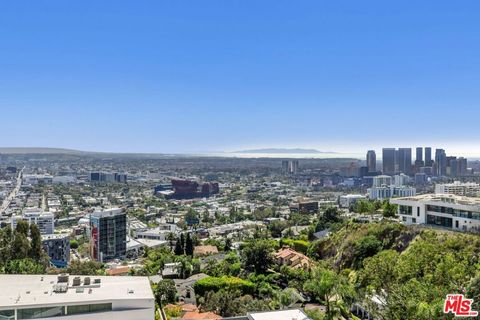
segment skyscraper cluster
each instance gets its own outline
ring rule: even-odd
[[[285,173],[289,173],[294,174],[298,172],[299,164],[298,160],[283,160],[282,163],[282,171]]]
[[[465,176],[469,174],[466,158],[453,156],[447,156],[445,149],[435,149],[435,159],[432,159],[432,147],[417,147],[415,150],[415,161],[412,163],[412,148],[382,148],[382,173],[388,175],[393,175],[402,173],[411,176],[418,174],[441,176],[449,176],[454,177]],[[369,150],[366,157],[367,166],[370,172],[370,168],[376,168],[376,158],[375,151]]]

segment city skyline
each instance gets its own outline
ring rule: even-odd
[[[477,105],[480,95],[476,89],[480,85],[478,60],[477,21],[478,3],[425,2],[410,4],[388,4],[377,1],[366,3],[324,3],[305,1],[296,4],[280,1],[229,3],[214,0],[208,4],[147,2],[142,5],[114,2],[68,3],[52,1],[46,3],[25,4],[20,2],[0,4],[0,18],[4,30],[0,54],[2,123],[0,133],[7,138],[0,144],[5,147],[61,147],[92,151],[119,152],[184,153],[231,151],[256,148],[294,147],[362,154],[364,150],[389,145],[439,145],[453,153],[471,157],[480,157],[479,135],[476,125],[480,110]],[[462,124],[462,142],[455,141],[450,130],[453,124]]]

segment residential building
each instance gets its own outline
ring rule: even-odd
[[[410,181],[410,177],[402,173],[398,175],[395,175],[394,178],[394,183],[395,187],[401,187],[407,185]]]
[[[392,177],[387,175],[381,175],[373,177],[372,182],[372,186],[375,187],[390,186],[392,183]]]
[[[288,247],[284,247],[275,253],[274,256],[275,262],[280,265],[284,265],[292,268],[299,269],[297,268],[307,269],[311,266],[311,262],[309,258],[303,254],[298,252],[293,249]]]
[[[399,197],[414,196],[416,193],[416,189],[413,187],[401,186],[403,187],[396,187],[393,185],[388,186],[376,187],[369,188],[367,191],[369,196],[369,199],[374,200],[383,200],[388,198]]]
[[[424,185],[426,184],[428,180],[427,179],[427,175],[424,173],[416,173],[415,176],[415,185]]]
[[[480,184],[475,183],[471,182],[463,183],[459,181],[454,181],[456,182],[445,184],[435,184],[435,194],[452,194],[456,195],[463,196],[477,197],[480,193]]]
[[[212,245],[205,245],[201,246],[195,246],[193,254],[195,258],[196,257],[205,256],[213,254],[218,254],[218,252],[219,252],[217,247]]]
[[[42,245],[44,250],[49,257],[52,264],[58,268],[63,268],[67,266],[70,260],[70,239],[68,235],[62,234],[57,235],[51,234],[42,236]]]
[[[36,209],[34,210],[28,210],[23,212],[22,216],[12,216],[11,221],[11,226],[14,231],[18,222],[18,221],[22,220],[26,221],[30,224],[35,224],[39,229],[42,235],[54,234],[54,214],[49,212],[44,212]]]
[[[298,309],[291,310],[287,310],[269,311],[263,312],[247,313],[247,320],[293,320],[291,319],[300,320],[311,320],[302,310]]]
[[[123,209],[115,208],[93,213],[90,216],[91,250],[91,257],[96,260],[102,262],[117,258],[122,258],[126,255],[127,231],[126,214]]]
[[[0,318],[12,320],[23,319],[39,319],[52,318],[60,320],[99,320],[152,320],[155,316],[155,299],[147,277],[118,277],[96,276],[40,275],[0,275],[0,283],[2,287],[0,294]]]
[[[422,224],[441,227],[454,230],[473,232],[480,232],[480,198],[466,197],[449,194],[427,194],[409,197],[391,199],[389,203],[398,204],[398,214],[405,223]]]
[[[358,200],[362,200],[366,199],[366,196],[355,194],[349,194],[347,195],[343,195],[339,197],[339,206],[342,208],[348,208],[352,205],[356,203]]]

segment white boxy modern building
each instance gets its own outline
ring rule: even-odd
[[[155,312],[155,300],[147,277],[125,277],[46,275],[0,275],[0,320],[41,319],[76,320],[80,319],[85,320],[91,319],[100,320],[153,320]]]
[[[427,194],[410,197],[397,198],[390,199],[390,203],[398,205],[398,214],[404,223],[408,223],[432,225],[459,231],[480,232],[480,198],[476,198],[466,197],[448,194]]]

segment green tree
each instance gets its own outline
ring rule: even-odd
[[[24,259],[17,259],[11,260],[6,263],[4,267],[4,272],[8,274],[41,274],[45,273],[45,266],[30,258],[26,258]]]
[[[264,273],[269,269],[273,262],[273,253],[274,247],[271,241],[264,239],[259,240],[255,240],[247,242],[244,246],[241,251],[241,257],[243,266],[246,270],[255,272],[260,274]]]
[[[176,289],[174,281],[170,279],[164,279],[159,282],[155,287],[154,291],[156,300],[159,305],[163,305],[163,303],[174,303],[176,300]]]
[[[303,289],[317,300],[325,304],[326,309],[325,313],[326,313],[325,319],[333,319],[342,316],[349,316],[349,312],[347,307],[353,299],[354,295],[354,288],[345,277],[334,272],[334,271],[318,267],[312,270],[311,280],[306,281]]]
[[[99,262],[91,260],[90,261],[86,261],[74,260],[75,261],[71,261],[65,271],[70,274],[77,275],[103,275],[105,270],[103,264]]]
[[[23,235],[26,237],[28,237],[29,233],[29,224],[28,222],[23,220],[19,220],[17,223],[15,231],[18,231],[16,232]]]
[[[79,246],[78,240],[74,239],[70,240],[70,248],[73,249],[77,249]]]
[[[372,256],[379,252],[382,248],[382,242],[372,235],[368,235],[357,242],[354,247],[354,255],[353,264],[356,268],[360,267],[364,259]]]
[[[225,241],[224,251],[227,252],[231,251],[232,249],[232,240],[229,238],[228,237]]]
[[[9,225],[4,228],[0,229],[0,266],[5,264],[7,261],[11,260],[12,254],[12,250],[11,246],[13,241],[13,232],[10,226]]]
[[[385,200],[382,207],[383,207],[383,216],[386,217],[395,217],[397,214],[397,205],[393,204],[390,203],[389,200]]]
[[[40,260],[43,254],[42,241],[40,231],[36,224],[31,224],[30,227],[30,239],[31,237],[30,250],[29,257],[36,261]]]
[[[183,234],[181,236],[177,238],[177,240],[175,244],[175,247],[174,252],[177,256],[185,254],[183,243],[184,239]]]
[[[28,239],[23,230],[19,231],[17,227],[17,229],[14,233],[14,237],[13,242],[11,247],[12,251],[11,255],[12,259],[23,259],[27,258],[30,251],[30,243]]]
[[[171,250],[174,250],[173,242],[174,242],[176,238],[175,239],[175,234],[173,232],[169,232],[167,235],[167,240],[169,241],[169,245]]]
[[[191,237],[190,234],[191,233],[188,233],[185,242],[185,254],[192,257],[193,256],[194,248],[193,242]]]

